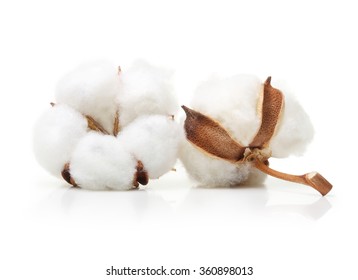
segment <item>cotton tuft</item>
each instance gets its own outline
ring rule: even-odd
[[[121,74],[122,82],[120,88],[120,92],[117,101],[120,105],[121,118],[121,122],[124,126],[128,124],[136,118],[141,115],[158,114],[167,116],[176,114],[179,108],[178,103],[173,90],[171,77],[172,75],[171,71],[150,65],[146,62],[140,60],[136,62],[128,69]]]
[[[65,164],[69,161],[72,153],[79,140],[87,133],[87,121],[82,115],[67,105],[56,105],[50,108],[42,114],[35,124],[33,138],[33,145],[36,158],[41,166],[53,175],[59,177],[60,176]]]
[[[133,182],[136,170],[137,161],[133,157],[121,144],[114,136],[104,135],[94,132],[90,132],[79,142],[71,157],[70,166],[70,172],[77,185],[86,189],[97,190],[113,189],[120,190],[127,190],[133,188]]]
[[[118,107],[116,100],[119,93],[119,89],[121,81],[117,66],[107,61],[96,61],[83,64],[76,68],[71,72],[64,76],[58,83],[55,94],[56,102],[66,104],[85,115],[90,115],[104,127],[108,131],[112,131],[113,125],[113,120]]]
[[[131,152],[134,157],[142,162],[151,179],[156,179],[172,169],[178,157],[178,146],[183,136],[183,130],[170,116],[152,115],[145,115],[138,118],[122,130],[118,138],[119,141],[124,148]]]

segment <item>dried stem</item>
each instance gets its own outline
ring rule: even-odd
[[[323,197],[332,189],[332,185],[320,174],[316,172],[313,172],[302,175],[293,175],[284,173],[274,170],[270,168],[264,163],[256,158],[253,161],[256,168],[265,173],[274,177],[288,181],[303,184],[310,186],[320,192]]]

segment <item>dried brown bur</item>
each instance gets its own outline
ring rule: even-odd
[[[70,171],[70,167],[69,163],[66,163],[64,167],[62,172],[61,173],[62,176],[65,181],[75,187],[77,187],[77,185],[73,178],[71,176]]]
[[[261,125],[255,137],[247,147],[241,145],[238,141],[234,139],[226,129],[222,127],[220,123],[204,115],[185,106],[181,106],[185,112],[187,117],[184,125],[187,139],[198,148],[211,156],[226,160],[238,165],[247,161],[252,163],[254,167],[267,174],[284,180],[307,185],[315,189],[324,196],[332,189],[332,186],[323,176],[316,172],[309,173],[299,176],[284,173],[271,169],[268,165],[268,160],[271,155],[269,148],[269,142],[274,135],[279,122],[284,104],[284,97],[281,91],[271,86],[271,77],[268,77],[263,86],[261,97],[259,100],[259,113],[261,116]]]
[[[139,184],[143,185],[147,185],[149,181],[148,173],[144,170],[144,166],[142,162],[138,160],[136,168],[137,170],[134,177],[133,184],[134,187],[137,188],[139,187]]]

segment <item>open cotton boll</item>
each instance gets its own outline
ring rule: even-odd
[[[168,116],[154,115],[147,115],[139,117],[121,131],[118,138],[121,145],[131,152],[135,158],[143,163],[144,169],[148,172],[149,178],[156,179],[172,169],[177,159],[178,151],[178,146],[183,136],[183,130],[177,123]]]
[[[173,115],[178,111],[178,105],[177,100],[173,92],[172,82],[171,79],[172,73],[168,70],[153,66],[143,61],[137,61],[128,69],[124,70],[121,74],[122,82],[118,102],[120,105],[120,114],[121,124],[125,126],[140,115],[150,114]]]
[[[120,83],[120,76],[118,73],[118,67],[109,62],[103,61],[97,61],[84,64],[81,65],[63,77],[59,82],[57,86],[55,95],[57,103],[64,103],[72,107],[85,115],[89,115],[102,125],[107,131],[111,132],[113,128],[113,122],[115,114],[117,110],[116,97],[119,91]]]
[[[206,187],[229,187],[236,186],[245,181],[249,178],[252,171],[251,165],[247,163],[237,166],[227,161],[211,157],[195,147],[188,141],[183,141],[180,146],[180,160],[184,165],[189,175],[203,186]],[[260,178],[263,182],[264,177]]]
[[[132,189],[137,162],[122,146],[120,142],[113,136],[99,134],[95,132],[91,132],[81,139],[73,153],[70,163],[70,170],[71,176],[79,187],[86,189],[97,190],[111,189],[124,190]]]
[[[69,161],[72,153],[79,140],[87,133],[87,121],[82,115],[68,106],[59,104],[50,108],[42,114],[35,124],[33,138],[33,143],[35,155],[40,165],[49,172],[55,176],[60,177],[65,164]]]
[[[180,158],[190,175],[200,182],[208,186],[231,186],[241,184],[261,184],[266,176],[257,170],[251,162],[244,160],[244,152],[253,153],[252,149],[246,149],[254,139],[261,126],[261,112],[264,105],[259,102],[265,86],[266,96],[276,96],[270,84],[271,78],[268,78],[264,85],[257,77],[247,75],[238,75],[226,79],[212,78],[200,85],[195,92],[191,108],[200,113],[195,115],[185,107],[187,115],[185,127],[191,138],[183,144],[180,153]],[[297,101],[290,95],[283,91],[283,111],[279,116],[274,138],[267,140],[268,146],[265,150],[259,148],[263,156],[267,155],[277,157],[286,157],[292,154],[301,154],[313,135],[313,128],[307,115]],[[229,154],[225,152],[226,147],[221,147],[221,156],[213,157],[218,150],[210,148],[210,144],[205,147],[205,143],[222,143],[223,138],[234,152],[241,156],[236,158],[236,154]],[[282,98],[265,98],[266,103],[277,101],[282,103]],[[273,110],[279,110],[282,105],[274,108],[272,104],[264,106]],[[222,130],[214,128],[218,122]],[[213,140],[208,141],[205,137],[213,136]],[[215,120],[209,126],[210,118]],[[208,117],[205,122],[199,122]],[[222,138],[217,138],[220,134]],[[243,160],[236,163],[239,159]]]

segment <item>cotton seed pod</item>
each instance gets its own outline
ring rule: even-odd
[[[181,151],[181,159],[186,167],[189,174],[200,182],[210,186],[230,186],[251,181],[257,176],[257,169],[267,174],[283,179],[308,185],[314,188],[325,196],[333,186],[319,174],[314,172],[299,176],[289,175],[268,168],[268,159],[272,156],[285,156],[290,155],[285,150],[287,143],[291,143],[291,152],[301,152],[312,137],[313,130],[308,117],[299,105],[294,103],[292,99],[288,99],[290,111],[285,108],[284,94],[279,90],[271,86],[271,76],[261,85],[256,84],[258,80],[250,76],[237,76],[226,80],[209,81],[210,88],[222,93],[219,100],[209,92],[206,96],[201,90],[209,87],[205,86],[199,87],[194,104],[208,112],[213,112],[212,116],[183,106],[186,116],[184,127],[188,141],[183,143]],[[235,124],[240,121],[236,116],[246,116],[244,120],[245,126]],[[303,118],[299,119],[292,118],[292,114],[299,112]],[[238,102],[238,94],[242,99],[238,110],[235,106]],[[273,151],[271,142],[276,144]],[[204,97],[201,104],[199,96]],[[246,101],[252,106],[245,106]],[[247,117],[252,116],[252,123]],[[265,177],[261,176],[257,182]],[[251,113],[256,110],[255,116]],[[229,106],[221,106],[225,103]],[[240,140],[240,134],[244,135]],[[298,135],[292,134],[297,131]],[[218,107],[223,109],[221,112]]]

